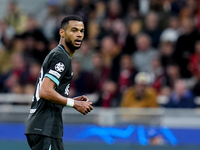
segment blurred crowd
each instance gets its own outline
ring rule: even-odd
[[[176,108],[196,108],[200,106],[200,4],[200,0],[64,0],[61,4],[56,0],[48,0],[44,9],[33,14],[29,14],[22,10],[16,0],[8,3],[6,16],[0,20],[0,93],[30,94],[34,94],[35,85],[43,60],[50,50],[57,46],[59,41],[59,34],[60,22],[65,15],[75,14],[81,16],[85,24],[85,37],[80,49],[75,52],[72,60],[72,64],[74,76],[71,84],[70,97],[78,96],[85,93],[93,103],[94,106],[105,107],[133,107],[138,108],[149,107],[153,108],[157,107]]]

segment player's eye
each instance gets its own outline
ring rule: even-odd
[[[72,32],[76,32],[78,30],[72,29]]]

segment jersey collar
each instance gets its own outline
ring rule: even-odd
[[[58,47],[62,49],[67,56],[71,59],[70,55],[68,53],[65,49],[63,45],[59,44]]]

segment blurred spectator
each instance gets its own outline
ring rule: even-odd
[[[171,0],[151,0],[149,1],[150,5],[150,10],[156,12],[158,14],[159,20],[159,24],[162,29],[167,27],[168,26],[168,22],[170,15],[171,8],[170,7],[170,2]]]
[[[147,73],[143,72],[140,72],[136,75],[135,80],[135,85],[129,88],[128,89],[124,94],[121,103],[121,107],[129,107],[142,108],[153,107],[157,107],[156,98],[157,94],[154,88],[153,88],[149,86],[150,81],[150,77]]]
[[[127,32],[125,24],[121,21],[123,20],[117,19],[119,20],[116,20],[112,26],[113,33],[112,36],[114,39],[116,43],[120,48],[124,47],[126,38],[127,36]]]
[[[134,79],[137,72],[132,63],[132,61],[130,55],[124,55],[121,57],[120,66],[120,70],[118,78],[118,83],[117,81],[119,89],[117,90],[119,90],[119,94],[122,95],[127,89],[128,88],[132,85],[134,84]]]
[[[24,50],[23,48],[22,54],[24,58],[26,63],[29,65],[33,62],[37,60],[37,56],[35,55],[36,49],[36,38],[30,34],[26,34],[27,35],[23,36],[22,37],[24,45]]]
[[[0,51],[0,72],[3,74],[5,74],[11,69],[12,65],[11,58],[12,60],[12,55],[14,52],[14,50],[12,49],[2,49],[4,50]]]
[[[171,16],[170,20],[169,21],[169,27],[163,30],[162,34],[161,32],[160,40],[161,42],[165,42],[169,41],[173,43],[176,43],[177,40],[182,33],[183,32],[180,26],[180,18],[179,20],[178,16]]]
[[[138,11],[138,1],[120,0],[122,1],[120,2],[127,6],[124,7],[126,7],[123,12],[127,12],[124,14],[124,20],[127,26],[128,26],[133,22],[139,19],[140,17],[140,15]]]
[[[200,80],[198,79],[195,83],[193,87],[191,88],[193,93],[195,97],[194,99],[194,103],[196,104],[199,109],[200,105],[200,91],[199,93],[200,89]]]
[[[94,53],[90,46],[88,40],[87,42],[86,40],[82,42],[82,45],[80,49],[74,53],[73,58],[75,58],[81,60],[81,65],[83,70],[90,72],[93,69],[92,58],[94,54],[92,53]]]
[[[174,55],[178,64],[179,64],[181,70],[181,75],[185,78],[191,77],[191,74],[189,70],[188,69],[188,65],[190,56],[194,53],[194,46],[196,41],[200,39],[200,35],[197,30],[196,30],[194,26],[194,22],[193,19],[189,18],[187,19],[183,19],[182,21],[182,25],[184,30],[184,34],[182,35],[178,38],[176,47]]]
[[[119,103],[117,97],[116,99],[117,92],[116,94],[117,90],[117,86],[116,83],[110,80],[108,80],[104,82],[102,86],[101,93],[100,91],[99,97],[96,103],[92,104],[95,106],[100,106],[106,108],[117,106],[118,106]]]
[[[171,10],[171,14],[174,15],[179,15],[179,14],[182,9],[186,4],[186,1],[184,0],[173,0],[172,2],[171,0],[171,5],[170,6]]]
[[[16,52],[22,53],[24,49],[25,46],[24,41],[24,37],[21,35],[15,35],[13,39],[13,42],[12,43]]]
[[[132,58],[133,63],[138,71],[148,71],[151,66],[152,59],[157,57],[158,55],[158,51],[155,49],[151,47],[151,40],[149,36],[145,34],[141,33],[143,34],[139,34],[136,39],[137,51],[133,53]]]
[[[150,10],[152,10],[158,13],[164,11],[163,8],[164,4],[163,6],[164,2],[163,1],[155,0],[151,0],[149,6],[150,4]]]
[[[60,5],[61,13],[62,13],[66,15],[71,15],[76,13],[77,9],[78,1],[76,0],[65,0],[64,3],[62,3],[61,7]]]
[[[74,59],[76,58],[72,59],[73,78],[71,83],[70,96],[70,97],[74,97],[94,92],[95,88],[94,87],[94,82],[92,76],[92,74],[82,69],[81,63],[79,59]]]
[[[189,68],[194,78],[195,76],[196,80],[197,80],[192,88],[193,92],[195,95],[196,96],[200,96],[199,89],[200,91],[200,41],[197,41],[195,44],[195,52],[190,58]]]
[[[200,91],[199,93],[200,87],[200,80],[198,79],[196,83],[192,89],[193,92],[195,96],[200,96]]]
[[[27,67],[23,58],[21,54],[17,53],[16,53],[12,55],[12,67],[8,73],[6,74],[4,82],[4,91],[7,92],[12,92],[14,87],[15,90],[15,86],[21,86],[21,83],[20,83],[23,79],[23,75],[27,74]]]
[[[191,73],[193,76],[198,78],[199,80],[200,78],[200,40],[198,40],[195,44],[195,52],[192,56],[191,54],[189,65],[189,69]]]
[[[186,0],[185,3],[186,3],[184,7],[181,9],[180,14],[180,18],[182,19],[186,18],[190,18],[194,17],[197,13],[199,8],[199,5],[198,0]]]
[[[65,14],[58,14],[57,20],[54,26],[55,27],[53,31],[52,32],[52,36],[54,36],[50,38],[52,39],[46,39],[48,40],[48,44],[52,44],[49,42],[54,41],[52,42],[57,42],[56,46],[58,44],[60,40],[60,36],[59,32],[60,28],[60,24],[59,24],[65,16]],[[46,36],[44,33],[45,37],[46,37]]]
[[[98,44],[100,43],[99,38],[102,38],[104,37],[104,36],[105,35],[100,32],[100,28],[103,26],[101,25],[104,20],[105,16],[106,10],[105,2],[103,1],[96,1],[94,4],[95,9],[91,11],[88,19],[87,34],[87,39],[92,47],[97,48],[99,48],[100,45]],[[101,37],[101,33],[103,36]]]
[[[44,59],[48,53],[47,46],[47,40],[43,33],[42,32],[39,26],[38,27],[38,22],[36,20],[33,16],[29,16],[27,19],[26,31],[22,34],[22,37],[26,39],[24,40],[28,40],[25,48],[23,53],[24,53],[26,59],[30,59],[30,58],[35,60],[41,63],[41,65]],[[27,62],[31,60],[26,60]]]
[[[0,93],[4,92],[3,91],[3,85],[4,77],[2,73],[0,71]]]
[[[35,49],[34,54],[35,58],[34,56],[35,61],[38,61],[41,65],[44,60],[46,56],[49,52],[47,47],[47,43],[46,43],[42,40],[38,38],[36,40],[36,51]]]
[[[123,50],[122,53],[126,53],[131,55],[132,53],[136,51],[137,47],[136,49],[136,43],[135,38],[136,40],[136,35],[141,32],[142,28],[142,22],[139,20],[135,20],[137,21],[134,21],[130,24],[128,34],[126,38],[126,43],[124,47],[123,46]]]
[[[39,22],[39,24],[43,32],[50,41],[53,37],[54,39],[54,35],[57,25],[56,27],[59,17],[59,13],[58,4],[57,0],[48,0],[46,9],[43,9],[41,13],[40,11],[37,15],[37,19]]]
[[[196,22],[196,26],[199,32],[200,30],[200,10],[198,6],[200,5],[200,1],[198,0],[197,1],[197,6],[196,6],[198,10],[195,12],[194,18]]]
[[[100,50],[104,58],[105,64],[108,67],[110,67],[115,56],[117,56],[118,53],[119,55],[120,50],[118,46],[115,43],[112,37],[109,36],[104,38],[103,39],[101,43],[101,48]]]
[[[104,18],[105,18],[106,12],[106,5],[104,1],[98,0],[97,2],[96,0],[95,6],[96,10],[95,15],[95,19],[97,23],[97,24],[101,24],[102,23]]]
[[[88,38],[87,36],[88,44],[91,46],[89,47],[97,48],[101,45],[98,44],[100,43],[97,38],[99,34],[100,30],[99,28],[99,24],[96,24],[98,23],[94,21],[90,21],[88,24]]]
[[[76,15],[78,15],[83,19],[84,23],[85,29],[88,29],[88,23],[90,19],[91,19],[93,15],[91,14],[95,13],[95,8],[94,1],[90,0],[79,0],[79,3],[77,7]],[[88,39],[87,38],[88,36],[88,32],[85,32],[84,38]]]
[[[15,34],[15,31],[13,27],[9,25],[8,24],[5,20],[0,20],[0,51],[2,50],[3,46],[5,46],[12,45],[10,44]]]
[[[168,102],[166,104],[162,105],[167,108],[195,108],[196,106],[194,102],[194,96],[192,92],[186,87],[185,81],[180,79],[181,80],[176,80],[171,94]]]
[[[28,83],[24,85],[23,92],[24,94],[33,95],[35,90],[35,84]]]
[[[123,23],[124,24],[121,20],[121,7],[118,1],[112,0],[111,0],[107,2],[106,15],[103,21],[100,26],[101,30],[100,34],[98,35],[98,39],[100,40],[104,38],[106,36],[112,36],[118,34],[119,26],[123,28],[121,29],[125,31]],[[116,30],[117,28],[117,32]],[[116,42],[117,44],[117,41]]]
[[[5,17],[6,22],[13,27],[14,27],[15,30],[17,34],[20,34],[24,32],[26,27],[26,22],[27,18],[26,14],[21,11],[18,5],[15,0],[11,0],[8,4],[7,11],[8,11],[6,16]]]
[[[122,15],[124,18],[126,14],[131,13],[128,11],[131,11],[131,9],[135,9],[133,10],[136,11],[138,14],[139,12],[138,13],[139,5],[139,0],[129,1],[131,0],[119,0],[122,10]]]
[[[24,76],[24,84],[31,84],[35,85],[40,71],[41,67],[40,63],[36,62],[34,62],[29,66],[28,75],[27,74],[25,78]]]
[[[52,40],[50,40],[48,46],[47,45],[48,52],[49,52],[58,45],[59,42],[54,39]]]
[[[86,23],[87,25],[87,22],[89,18],[88,18],[93,11],[95,10],[95,6],[93,1],[89,0],[80,0],[77,8],[77,13],[75,13],[83,18],[83,19]]]
[[[125,43],[126,35],[126,31],[125,26],[120,20],[116,20],[115,26],[114,24],[113,27],[113,34],[112,32],[111,36],[107,36],[102,39],[101,45],[101,49],[100,49],[103,54],[105,58],[106,65],[109,67],[111,67],[111,79],[116,82],[118,80],[119,68],[121,56],[122,54],[127,53],[121,49],[123,48],[123,47]]]
[[[151,43],[154,48],[158,48],[157,47],[159,43],[160,36],[162,32],[162,31],[159,26],[159,20],[158,16],[155,12],[151,11],[152,12],[149,12],[145,19],[145,23],[144,32],[149,35],[151,39]]]
[[[11,68],[11,60],[12,54],[16,52],[14,41],[14,32],[11,26],[11,29],[6,23],[2,21],[1,23],[0,21],[0,39],[2,42],[2,47],[0,47],[0,72],[3,74],[7,73]]]
[[[103,28],[102,26],[101,31],[97,38],[100,40],[102,40],[106,37],[110,36],[114,39],[116,44],[121,48],[125,46],[126,42],[126,38],[128,33],[127,32],[125,24],[123,23],[121,19],[115,19],[115,20],[111,22],[107,19],[106,19],[103,24]]]
[[[103,55],[105,62],[106,67],[109,67],[111,70],[110,79],[114,81],[115,82],[119,81],[118,80],[118,78],[120,70],[120,61],[121,57],[124,53],[123,52],[119,46],[117,46],[112,37],[108,36],[109,37],[105,37],[102,41],[101,52]]]
[[[165,73],[163,67],[161,65],[160,59],[158,58],[154,58],[152,61],[152,66],[148,72],[151,78],[151,83],[153,88],[154,88],[158,91],[159,91],[161,87],[165,84],[166,80]]]
[[[104,58],[102,54],[101,53],[97,53],[93,55],[93,63],[94,67],[92,73],[95,85],[95,91],[94,91],[96,95],[95,102],[93,98],[93,104],[94,106],[111,107],[118,106],[119,104],[119,100],[117,97],[117,84],[111,80],[109,79],[110,73],[110,67],[107,67],[105,64]]]
[[[171,90],[171,88],[167,86],[163,86],[160,90],[157,97],[157,103],[161,106],[167,103],[169,100],[171,93],[172,88]]]
[[[23,92],[23,88],[22,84],[18,83],[20,82],[15,82],[10,88],[10,93],[17,94],[25,94]],[[15,103],[14,102],[14,104],[15,104]]]
[[[105,81],[106,82],[108,80],[110,73],[110,68],[105,66],[104,59],[103,55],[99,53],[95,53],[97,54],[94,54],[92,59],[92,63],[94,66],[92,73],[95,85],[95,92],[98,92],[102,90],[102,87]]]
[[[178,65],[176,64],[169,64],[166,68],[166,79],[167,77],[166,82],[166,86],[170,86],[168,87],[173,88],[175,81],[181,78],[180,69]]]
[[[175,63],[175,59],[173,54],[174,52],[175,47],[174,49],[174,43],[169,41],[161,41],[159,46],[160,56],[161,63],[165,70],[166,68],[169,64]]]
[[[114,21],[116,19],[120,19],[118,18],[122,17],[122,9],[120,4],[119,1],[111,0],[108,2],[107,9],[107,16],[110,22],[111,20],[111,22]]]

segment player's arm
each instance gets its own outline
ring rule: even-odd
[[[50,79],[47,77],[45,77],[41,85],[39,93],[40,98],[42,98],[51,102],[52,103],[59,105],[64,105],[65,107],[68,103],[68,102],[72,100],[72,99],[67,98],[61,95],[53,89],[56,87],[55,81],[54,83],[51,79]],[[90,103],[89,100],[84,101],[80,101],[74,100],[72,101],[74,102],[72,108],[73,106],[76,110],[85,115],[86,114],[92,110],[93,108]]]

